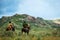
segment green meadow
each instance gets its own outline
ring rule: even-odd
[[[45,20],[42,18],[38,17],[36,18],[32,16],[25,14],[18,14],[8,17],[4,16],[1,18],[0,19],[0,40],[60,40],[60,24],[54,23],[53,21],[55,20]],[[22,35],[21,30],[23,26],[22,25],[24,19],[27,23],[31,24],[30,25],[30,29],[31,27],[29,34],[28,36],[26,33],[23,33]],[[11,22],[14,23],[15,31],[14,32],[12,31],[6,31],[7,26],[9,21],[13,21]],[[60,22],[60,21],[59,20],[59,22]]]

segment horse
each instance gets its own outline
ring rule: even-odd
[[[23,27],[21,31],[23,32],[21,33],[25,32],[23,33],[27,33],[28,36],[30,28],[29,23],[27,26]]]
[[[15,31],[15,28],[11,26],[12,27],[7,27],[6,31],[11,31],[9,30]]]

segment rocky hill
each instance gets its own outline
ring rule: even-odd
[[[47,37],[47,36],[56,36],[57,35],[57,36],[60,36],[60,20],[57,20],[57,21],[56,20],[44,20],[43,18],[37,17],[36,19],[35,17],[26,14],[16,14],[12,16],[4,16],[2,18],[0,18],[0,39],[4,40],[4,39],[6,39],[6,40],[24,40],[27,39],[27,40],[42,40],[42,38],[41,37]],[[31,30],[30,30],[30,35],[25,37],[25,35],[21,35],[22,23],[23,23],[23,21],[25,21],[30,24]],[[12,23],[14,23],[15,26],[15,32],[12,32],[12,31],[7,32],[6,29],[9,21],[12,21]],[[8,37],[8,38],[5,38],[5,37]],[[33,39],[35,37],[35,39]],[[24,37],[24,38],[21,37]],[[29,37],[27,38],[27,37]],[[26,38],[24,39],[24,38]],[[12,36],[13,35],[13,36]],[[46,40],[47,40],[47,39]],[[51,39],[52,40],[52,39]],[[53,39],[54,40],[54,39]]]
[[[15,23],[23,23],[24,20],[28,23],[41,27],[44,26],[42,27],[47,26],[52,26],[52,25],[57,27],[58,23],[60,27],[60,21],[58,20],[45,20],[42,18],[38,17],[36,18],[32,16],[25,14],[16,14],[12,16],[6,17],[7,16],[3,16],[1,19],[0,17],[0,26],[1,28],[4,24],[9,22],[10,21],[11,21]]]

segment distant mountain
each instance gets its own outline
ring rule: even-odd
[[[55,19],[57,20],[53,20],[54,23],[60,24],[60,19]]]
[[[42,18],[38,17],[36,18],[32,16],[25,14],[16,14],[12,16],[6,17],[7,16],[3,16],[0,20],[0,26],[2,27],[4,24],[9,22],[10,21],[14,22],[14,23],[19,25],[19,23],[22,23],[25,19],[26,22],[34,25],[34,26],[43,27],[51,27],[49,28],[54,27],[60,26],[60,20],[45,20]],[[58,24],[59,24],[59,25],[58,26]]]
[[[0,18],[0,39],[2,40],[2,39],[4,40],[4,39],[9,40],[10,39],[10,40],[25,40],[25,39],[28,39],[28,40],[34,38],[33,40],[35,40],[35,37],[39,39],[36,39],[36,40],[40,40],[41,38],[48,37],[51,39],[50,37],[54,37],[55,36],[56,37],[56,34],[57,36],[60,36],[60,19],[59,20],[44,20],[43,18],[39,17],[36,18],[35,17],[26,14],[16,14],[12,16],[3,16],[2,18]],[[21,35],[21,30],[23,26],[22,26],[23,21],[25,21],[30,24],[30,27],[31,28],[28,36],[25,35]],[[12,23],[14,23],[15,31],[13,32],[13,31],[6,31],[6,28],[7,28],[9,21],[12,21]],[[49,36],[51,36],[49,37]],[[25,36],[26,36],[26,37]],[[23,38],[24,38],[24,39]]]

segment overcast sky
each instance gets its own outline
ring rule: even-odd
[[[8,16],[13,15],[17,13],[22,14],[28,14],[32,16],[39,17],[41,17],[45,19],[53,19],[60,18],[60,0],[0,0],[0,18],[5,15],[6,16]]]

